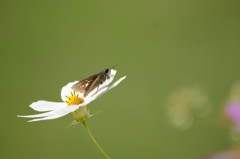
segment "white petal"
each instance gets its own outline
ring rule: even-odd
[[[38,101],[33,103],[30,105],[31,108],[37,111],[49,111],[61,108],[66,106],[66,103],[60,102],[56,102],[42,101]]]
[[[80,81],[73,81],[75,82],[71,82],[67,84],[67,85],[62,88],[61,93],[61,97],[63,101],[67,101],[67,98],[64,96],[71,96],[71,92],[73,92],[72,88],[71,87],[75,84],[79,82]],[[83,95],[84,94],[79,94],[79,97],[82,97]]]
[[[117,72],[116,70],[112,69],[111,70],[110,77],[106,82],[109,84],[112,82]]]
[[[127,77],[125,76],[121,78],[109,87],[108,90],[109,90],[115,87]]]
[[[116,86],[127,77],[125,76],[121,78],[109,87],[106,87],[102,89],[92,96],[85,99],[85,100],[84,104],[87,105],[88,104],[99,97],[104,94],[108,91],[115,87]]]
[[[95,94],[93,96],[89,96],[85,99],[84,104],[87,105],[88,104],[103,94],[105,93],[103,92],[106,92],[108,88],[106,87],[104,88],[103,88],[100,90]]]
[[[85,98],[86,99],[87,99],[93,96],[98,92],[103,89],[107,88],[108,84],[106,84],[106,80],[105,82],[97,87],[88,94]]]
[[[56,116],[60,115],[60,117],[65,115],[78,109],[80,107],[77,105],[73,105],[69,106],[66,106],[62,108],[54,110],[49,112],[38,114],[33,115],[29,115],[21,116],[23,115],[18,115],[18,117],[30,118],[34,118],[45,117]]]
[[[45,117],[49,115],[51,115],[51,113],[53,111],[48,112],[39,114],[31,115],[17,115],[17,117],[30,118],[36,118],[41,117]]]
[[[49,120],[59,118],[69,113],[62,113],[64,114],[52,115],[54,116],[49,116],[42,118],[41,118],[30,120],[27,122],[31,122],[45,120]]]

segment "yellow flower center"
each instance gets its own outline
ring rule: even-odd
[[[80,104],[84,102],[84,99],[80,97],[78,97],[79,93],[76,94],[75,91],[73,94],[71,91],[71,96],[64,96],[67,97],[67,101],[65,101],[69,107],[71,105],[76,105]]]

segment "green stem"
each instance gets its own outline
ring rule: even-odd
[[[103,150],[97,142],[92,134],[89,129],[85,121],[82,122],[88,133],[93,142],[97,147],[99,151],[103,154],[106,159],[110,159],[110,158]]]

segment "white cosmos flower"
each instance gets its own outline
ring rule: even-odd
[[[110,86],[109,85],[113,80],[116,74],[116,70],[111,69],[110,76],[110,78],[108,78],[100,85],[85,96],[84,97],[83,93],[78,92],[74,92],[72,88],[73,85],[79,82],[80,81],[71,82],[62,88],[61,93],[61,97],[63,101],[64,102],[59,102],[39,101],[35,102],[30,105],[30,107],[36,111],[42,112],[46,112],[44,113],[33,115],[29,115],[21,116],[23,115],[18,115],[18,117],[31,118],[37,118],[29,121],[30,122],[37,121],[54,119],[59,118],[68,114],[72,112],[74,117],[77,122],[79,122],[88,118],[89,116],[88,112],[86,108],[86,105],[93,101],[102,95],[116,86],[123,80],[127,77],[125,76],[123,77]]]

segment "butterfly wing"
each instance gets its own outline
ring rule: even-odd
[[[76,92],[84,93],[84,96],[86,96],[90,89],[92,89],[94,83],[96,82],[93,82],[99,79],[97,78],[100,78],[98,74],[94,74],[96,75],[93,75],[79,82],[72,86],[72,89]]]

